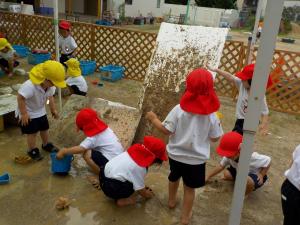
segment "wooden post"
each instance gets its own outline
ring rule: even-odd
[[[97,7],[98,5],[97,9],[98,7],[97,15],[100,20],[102,16],[101,14],[103,13],[101,13],[102,9],[101,0],[98,0],[98,4]]]
[[[4,115],[0,116],[0,132],[4,131],[4,120],[3,116]]]

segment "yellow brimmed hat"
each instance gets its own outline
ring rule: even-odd
[[[67,69],[67,75],[74,77],[77,77],[81,75],[80,63],[77,59],[73,58],[72,58],[65,62],[65,64],[66,64],[68,68]]]
[[[5,47],[9,47],[7,48],[12,49],[12,47],[10,43],[8,42],[6,38],[0,38],[0,50],[3,50]]]
[[[62,88],[66,87],[65,76],[65,72],[64,68],[62,64],[58,62],[50,60],[49,60],[34,67],[33,67],[29,74],[29,77],[33,84],[41,84],[46,79],[50,80],[56,87]]]

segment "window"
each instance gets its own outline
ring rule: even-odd
[[[130,5],[132,5],[133,0],[125,0],[125,4]]]
[[[157,0],[157,8],[160,8],[161,0]]]
[[[174,4],[183,5],[187,5],[187,1],[189,0],[165,0],[165,3],[168,4]]]

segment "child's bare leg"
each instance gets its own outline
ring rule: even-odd
[[[169,196],[168,205],[170,209],[175,208],[176,204],[177,192],[179,186],[180,180],[179,178],[178,181],[174,182],[169,181]]]
[[[231,174],[227,169],[226,171],[225,169],[224,174],[223,180],[233,181],[234,179]]]
[[[248,176],[247,178],[247,182],[245,195],[247,195],[251,192],[254,191],[255,187],[254,181],[253,181],[251,177]]]
[[[134,196],[129,196],[131,197],[120,199],[119,198],[116,202],[119,207],[127,206],[128,205],[132,205],[136,203],[136,197]]]
[[[91,150],[87,150],[84,154],[83,152],[83,157],[86,162],[90,167],[95,174],[99,175],[100,173],[100,169],[96,163],[92,160],[91,155],[92,150],[91,152]]]
[[[194,202],[195,194],[195,189],[193,188],[187,187],[189,186],[184,185],[184,194],[183,205],[181,219],[181,224],[187,225],[188,224],[189,224],[192,214],[193,200]]]
[[[29,150],[36,148],[36,139],[37,133],[33,134],[27,134],[27,143]]]
[[[49,139],[49,135],[48,130],[44,130],[46,131],[40,131],[40,138],[41,136],[43,146],[46,146],[44,145],[48,144]]]

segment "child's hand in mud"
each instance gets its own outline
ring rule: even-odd
[[[20,121],[18,122],[20,122],[22,126],[27,126],[29,124],[30,118],[28,114],[29,113],[24,113],[26,114],[22,114],[21,117]]]
[[[154,195],[154,193],[152,189],[146,186],[146,188],[145,186],[146,192],[148,196],[148,198],[152,198]]]
[[[64,148],[60,150],[59,150],[56,155],[57,160],[58,159],[60,159],[64,158],[65,153],[63,152],[65,152],[65,148]]]
[[[157,118],[157,116],[154,112],[150,111],[151,112],[147,112],[146,115],[146,119],[152,122],[153,120]]]

